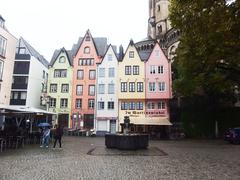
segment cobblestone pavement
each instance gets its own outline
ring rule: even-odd
[[[8,150],[0,154],[0,180],[52,180],[103,179],[119,179],[140,180],[145,179],[149,180],[154,179],[175,179],[179,180],[183,179],[204,180],[210,179],[223,180],[240,180],[240,145],[231,145],[221,141],[207,140],[209,141],[197,140],[167,141],[150,141],[150,148],[157,148],[168,154],[163,156],[113,155],[109,156],[105,155],[88,155],[87,153],[92,149],[96,147],[104,149],[104,138],[94,137],[96,138],[80,137],[63,137],[63,149],[43,149],[36,145],[28,145],[23,148],[15,150]]]

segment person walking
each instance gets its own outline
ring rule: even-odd
[[[50,129],[47,127],[45,127],[43,131],[43,135],[42,144],[40,147],[44,147],[48,148],[49,144],[50,134]]]
[[[57,147],[56,146],[57,140],[59,143],[59,148],[62,148],[62,144],[61,140],[63,135],[63,128],[57,124],[55,126],[54,140],[54,144],[53,148]]]

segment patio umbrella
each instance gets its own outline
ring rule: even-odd
[[[48,127],[52,126],[48,123],[44,122],[45,123],[40,123],[39,122],[38,127]]]

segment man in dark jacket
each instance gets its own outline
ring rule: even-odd
[[[63,134],[63,128],[60,126],[56,124],[55,127],[54,138],[55,142],[54,140],[54,144],[53,148],[55,148],[57,141],[59,142],[59,146],[61,149],[61,141]]]

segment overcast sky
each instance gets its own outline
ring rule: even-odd
[[[71,49],[72,45],[77,42],[78,38],[85,35],[86,30],[89,29],[94,37],[107,37],[109,43],[119,46],[122,43],[125,49],[131,38],[136,42],[144,39],[147,35],[148,9],[148,0],[1,0],[0,13],[5,20],[5,25],[11,34],[12,33],[17,39],[21,36],[26,40],[41,54],[42,54],[49,62],[55,49],[63,47],[67,49]]]

